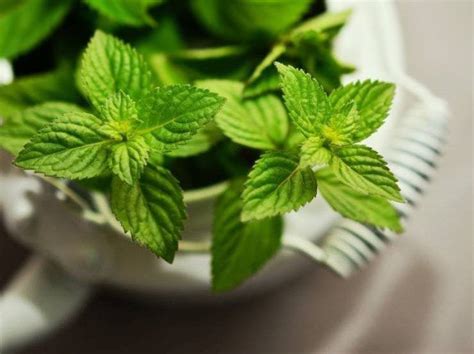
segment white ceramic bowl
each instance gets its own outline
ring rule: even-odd
[[[136,245],[109,228],[95,225],[83,219],[75,209],[61,200],[55,190],[34,176],[25,174],[13,168],[7,168],[9,158],[3,157],[1,166],[2,176],[3,201],[8,207],[4,214],[5,222],[11,234],[29,247],[55,261],[73,275],[90,282],[111,285],[142,293],[181,296],[185,297],[193,294],[192,299],[209,294],[210,274],[210,256],[206,253],[178,253],[172,266],[157,258],[147,250]],[[346,60],[355,64],[358,69],[357,73],[345,81],[371,77],[389,81],[393,79],[387,67],[386,57],[371,34],[372,28],[366,20],[366,14],[370,9],[359,4],[348,26],[342,31],[337,50]],[[337,216],[320,197],[296,213],[285,216],[285,237],[295,236],[315,241],[321,238],[336,220]],[[217,194],[215,188],[211,187],[203,191],[191,191],[202,195],[188,204],[188,219],[182,239],[204,241],[210,239],[213,203]],[[283,250],[264,270],[260,275],[240,292],[251,293],[258,289],[263,290],[267,285],[278,283],[299,271],[301,266],[298,256]],[[385,126],[367,143],[383,151],[390,140],[390,135],[398,119],[402,91],[399,89],[393,110]]]

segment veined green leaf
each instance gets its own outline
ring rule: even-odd
[[[161,3],[164,0],[84,0],[88,5],[103,15],[119,23],[126,25],[133,26],[154,25],[155,21],[148,14],[148,8]]]
[[[332,171],[341,182],[362,193],[379,196],[388,199],[400,202],[404,202],[403,201],[396,179],[381,156],[377,152],[366,146],[360,145],[351,145],[342,147],[334,150],[330,166]]]
[[[103,118],[107,121],[138,121],[138,114],[135,101],[132,100],[130,96],[121,91],[109,97],[105,102],[103,106],[101,106],[100,111]]]
[[[178,247],[178,242],[186,216],[182,193],[177,181],[170,172],[162,167],[148,164],[143,171],[138,182],[132,185],[127,184],[116,177],[112,180],[111,198],[111,207],[114,214],[126,232],[130,232],[133,240],[139,244],[146,247],[158,256],[171,264]]]
[[[21,151],[15,162],[16,165],[24,169],[30,170],[50,176],[73,179],[83,179],[103,175],[108,169],[107,159],[109,154],[108,147],[114,142],[109,136],[101,131],[101,120],[90,114],[77,112],[65,114],[43,129],[39,131]]]
[[[235,142],[242,145],[263,150],[276,149],[282,146],[288,134],[288,120],[285,108],[277,96],[273,95],[260,96],[256,98],[243,100],[242,96],[243,84],[239,82],[220,80],[207,80],[196,83],[200,86],[207,88],[227,99],[222,109],[216,116],[216,123],[221,128],[225,135]]]
[[[298,209],[310,201],[316,196],[317,188],[316,179],[313,172],[310,167],[302,168],[299,167],[299,159],[297,155],[289,152],[277,151],[266,153],[256,162],[251,171],[244,190],[243,197],[244,204],[241,218],[243,222],[253,219],[261,219]]]
[[[51,102],[33,106],[17,112],[10,116],[3,126],[0,126],[0,146],[6,149],[14,155],[17,155],[23,147],[30,139],[34,135],[52,121],[66,113],[79,112],[83,110],[75,105],[66,103],[56,102]]]
[[[0,86],[0,113],[4,118],[18,111],[37,104],[53,101],[75,102],[79,100],[79,95],[74,86],[72,70],[62,67],[53,71],[31,76],[17,77],[11,84]]]
[[[242,181],[235,181],[219,198],[215,207],[215,215],[213,228],[212,255],[212,286],[214,291],[227,291],[237,286],[246,279],[254,274],[263,267],[265,263],[275,255],[281,246],[282,229],[283,223],[281,217],[277,217],[243,223],[239,220],[242,208],[242,201],[240,197],[242,189]]]
[[[105,122],[102,129],[118,140],[127,140],[133,136],[135,130],[141,122],[138,117],[138,111],[135,102],[127,95],[121,91],[111,96],[110,96],[100,108],[101,116]]]
[[[80,67],[79,76],[81,89],[95,107],[98,109],[102,106],[110,95],[122,91],[136,101],[149,92],[152,84],[152,79],[151,72],[144,58],[131,47],[115,37],[106,34],[100,31],[96,31],[95,35],[91,40],[83,56]]]
[[[0,9],[0,57],[12,59],[30,50],[49,35],[61,22],[69,10],[73,0],[19,0],[13,5]]]
[[[400,233],[403,229],[400,223],[400,219],[395,208],[384,198],[363,193],[357,191],[340,182],[329,168],[324,168],[316,173],[319,189],[322,195],[335,211],[340,213],[344,217],[363,223],[369,224],[380,227],[385,227]]]
[[[329,119],[331,115],[331,107],[328,99],[324,91],[316,80],[301,70],[279,63],[275,63],[279,72],[286,106],[290,117],[294,123],[306,137],[320,134],[322,127]]]
[[[353,141],[358,142],[368,137],[378,129],[383,123],[389,112],[395,93],[395,86],[389,83],[367,80],[362,82],[356,82],[339,88],[333,91],[329,98],[332,105],[335,111],[340,110],[349,103],[353,101],[357,105],[357,109],[360,117],[357,124],[357,128],[353,136]]]
[[[147,162],[149,155],[149,148],[144,137],[136,136],[131,139],[111,146],[111,157],[109,160],[110,167],[113,173],[119,177],[123,181],[131,185],[136,182],[139,176]]]
[[[140,118],[143,122],[136,134],[149,133],[153,138],[153,148],[157,149],[163,152],[168,152],[176,149],[191,138],[201,128],[211,121],[223,105],[225,100],[217,95],[206,90],[187,85],[172,85],[157,88],[137,103]]]
[[[323,128],[322,133],[325,138],[330,141],[331,144],[340,146],[350,144],[353,142],[353,137],[356,132],[356,129],[359,122],[359,115],[355,103],[351,102],[338,111],[333,113],[327,124]]]
[[[318,166],[327,164],[330,162],[332,155],[330,151],[325,147],[323,146],[324,140],[319,137],[311,137],[306,140],[301,147],[300,158],[300,168]]]

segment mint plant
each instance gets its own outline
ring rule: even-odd
[[[0,130],[0,146],[15,156],[15,166],[52,178],[64,179],[83,193],[100,193],[108,197],[110,207],[123,232],[170,264],[180,248],[181,235],[187,215],[182,189],[193,189],[226,181],[227,187],[215,202],[211,252],[212,287],[216,291],[230,290],[258,271],[278,252],[282,245],[284,214],[298,210],[320,194],[336,212],[347,218],[376,227],[402,232],[399,216],[390,202],[403,202],[396,180],[381,155],[362,143],[383,124],[388,115],[395,92],[394,84],[369,80],[341,86],[341,76],[354,70],[352,66],[339,62],[332,50],[332,42],[351,12],[302,17],[310,12],[311,0],[291,1],[257,6],[252,2],[243,1],[223,7],[220,1],[197,0],[180,6],[164,1],[60,1],[26,0],[0,5],[0,55],[9,58],[20,72],[25,67],[24,54],[32,64],[36,51],[44,55],[50,46],[57,46],[64,54],[53,68],[40,72],[29,69],[12,83],[0,88],[0,114],[5,118]],[[70,25],[63,19],[76,16],[92,37],[78,49],[61,37],[61,26]],[[13,28],[18,20],[23,26],[11,40],[6,29]],[[202,25],[182,22],[191,12]],[[25,40],[21,40],[34,23],[40,29]],[[194,47],[202,43],[215,43],[210,47]],[[125,42],[135,42],[137,49]]]
[[[218,112],[225,100],[207,90],[185,85],[176,85],[164,87],[153,87],[151,73],[142,57],[130,47],[118,40],[99,31],[93,37],[82,59],[79,73],[80,87],[97,113],[73,112],[64,113],[34,135],[19,153],[15,161],[17,166],[50,176],[71,179],[85,179],[112,173],[111,192],[112,210],[127,232],[131,233],[133,239],[142,244],[170,263],[178,247],[178,241],[185,216],[185,210],[179,185],[170,172],[162,167],[148,163],[150,150],[161,153],[175,150],[178,145],[187,141]]]

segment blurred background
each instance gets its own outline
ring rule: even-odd
[[[345,282],[324,270],[310,266],[308,271],[280,288],[261,297],[243,302],[215,306],[181,307],[169,302],[156,305],[139,303],[101,289],[79,316],[52,337],[25,349],[22,353],[40,354],[57,353],[218,353],[378,353],[382,352],[409,353],[471,353],[473,349],[473,293],[472,223],[473,179],[472,139],[473,101],[473,2],[469,0],[400,0],[398,4],[404,35],[409,73],[432,89],[435,94],[447,100],[451,109],[449,142],[437,176],[421,206],[410,221],[406,234],[365,270]],[[4,286],[28,255],[27,251],[14,243],[0,226],[0,289]]]

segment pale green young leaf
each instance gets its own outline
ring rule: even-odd
[[[59,117],[66,113],[81,112],[81,108],[75,105],[61,102],[51,102],[37,105],[30,107],[12,114],[0,128],[0,147],[4,148],[14,155],[17,155],[26,143],[41,129]]]
[[[92,8],[96,10],[101,14],[121,24],[132,26],[154,25],[156,23],[148,13],[148,8],[161,3],[164,0],[85,0],[86,3]]]
[[[4,58],[13,59],[35,47],[51,33],[61,22],[69,10],[73,1],[71,0],[18,0],[16,3],[0,8],[0,58]]]
[[[396,210],[388,201],[381,197],[366,194],[357,191],[340,182],[329,168],[325,168],[316,172],[320,193],[336,212],[347,218],[363,223],[379,227],[388,228],[396,232],[402,232],[403,228],[400,222],[400,218]]]
[[[360,118],[357,123],[357,128],[353,135],[353,141],[358,142],[368,137],[378,129],[383,123],[389,112],[395,93],[395,85],[390,83],[367,80],[362,82],[356,82],[339,88],[333,91],[329,98],[332,105],[335,111],[340,110],[350,102],[355,102]]]
[[[115,177],[112,182],[111,195],[111,207],[114,214],[126,232],[130,232],[133,240],[139,244],[146,247],[158,256],[171,264],[178,247],[178,243],[186,216],[182,193],[178,182],[169,171],[159,166],[148,164],[143,171],[137,183],[130,185]]]
[[[109,165],[113,173],[119,177],[124,182],[131,185],[136,182],[139,176],[147,162],[149,155],[149,148],[143,136],[136,136],[131,139],[111,146],[111,156],[109,160]]]
[[[257,149],[268,150],[276,149],[282,146],[286,139],[288,132],[288,118],[284,107],[279,98],[274,95],[266,95],[251,99],[242,99],[243,84],[239,82],[220,80],[207,80],[196,83],[199,86],[207,88],[225,98],[226,101],[222,109],[216,116],[216,123],[230,139],[239,144]]]
[[[103,119],[109,122],[117,121],[121,122],[125,121],[134,122],[138,121],[138,113],[135,101],[129,96],[122,91],[121,91],[112,95],[105,101],[104,105],[100,107],[100,112]]]
[[[203,127],[210,122],[221,108],[225,100],[216,94],[209,91],[188,85],[169,85],[171,86],[158,87],[137,103],[139,116],[142,121],[136,134],[149,134],[152,138],[153,148],[163,152],[168,152],[176,149],[182,144],[186,142]]]
[[[242,181],[236,181],[220,196],[216,203],[211,253],[212,259],[211,265],[212,271],[212,287],[214,291],[221,292],[234,288],[261,269],[280,249],[283,225],[281,217],[277,217],[245,223],[240,222],[242,206],[241,194],[242,188]]]
[[[362,193],[379,196],[388,199],[400,202],[404,202],[395,177],[389,169],[386,163],[378,153],[369,147],[361,145],[352,145],[339,148],[333,150],[333,155],[330,166],[332,171],[339,180],[353,189]]]
[[[99,110],[104,123],[102,131],[107,132],[117,140],[127,140],[134,134],[134,130],[138,127],[141,122],[138,117],[138,112],[135,101],[134,101],[127,95],[121,91],[110,96],[100,108]]]
[[[104,174],[108,168],[107,160],[109,155],[109,146],[114,142],[108,135],[101,131],[102,120],[90,114],[77,112],[65,114],[41,130],[24,146],[14,164],[24,169],[30,170],[50,176],[73,179],[86,179]]]
[[[341,146],[353,143],[353,137],[356,132],[359,121],[359,115],[355,103],[350,102],[339,110],[333,113],[327,124],[322,128],[322,135],[333,145],[337,145]]]
[[[62,67],[53,71],[29,76],[17,77],[11,84],[0,86],[0,113],[3,118],[7,117],[16,112],[34,105],[51,101],[75,102],[79,99],[79,95],[74,86],[72,71],[68,68]]]
[[[332,156],[331,152],[327,148],[323,146],[324,140],[319,137],[311,137],[306,140],[301,147],[300,158],[300,168],[309,167],[319,166],[328,164]]]
[[[300,168],[298,155],[290,152],[278,151],[265,153],[256,163],[249,174],[249,177],[245,185],[245,189],[242,197],[244,204],[241,217],[242,221],[247,221],[253,219],[261,219],[298,209],[309,202],[316,196],[317,188],[316,179],[313,172],[310,167]]]
[[[135,101],[150,92],[152,84],[152,78],[150,69],[144,58],[135,50],[127,44],[116,38],[100,31],[96,31],[87,48],[82,58],[79,74],[79,78],[80,86],[83,92],[93,105],[98,109],[102,106],[110,95],[122,91],[131,97]]]
[[[321,134],[322,125],[328,121],[331,115],[331,106],[325,92],[317,81],[308,74],[289,65],[284,65],[280,63],[275,63],[280,74],[280,78],[286,106],[290,117],[294,123],[306,137],[317,135]]]

